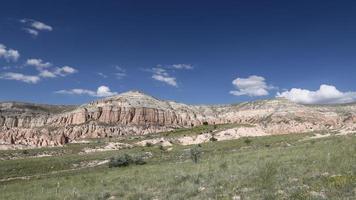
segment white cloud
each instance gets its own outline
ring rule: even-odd
[[[117,66],[115,66],[115,68],[117,71],[115,74],[115,75],[117,79],[121,79],[125,77],[127,74],[126,75],[126,70],[124,68]]]
[[[177,87],[178,87],[178,85],[175,77],[170,76],[166,70],[162,68],[156,67],[157,68],[153,68],[152,71],[153,73],[152,78],[158,81],[160,81],[172,86]]]
[[[116,92],[112,92],[109,87],[105,86],[102,86],[98,87],[96,94],[96,96],[100,97],[104,97],[116,95],[118,93]]]
[[[253,97],[256,96],[265,96],[269,94],[269,90],[273,89],[275,87],[271,86],[268,86],[266,82],[265,83],[265,78],[260,76],[253,75],[246,78],[236,78],[232,83],[237,90],[230,91],[230,94],[232,94],[236,96],[240,96],[245,95]]]
[[[55,92],[55,93],[62,94],[78,95],[83,95],[96,96],[96,92],[94,91],[83,89],[72,89],[70,90],[60,90]]]
[[[59,76],[63,76],[62,77],[78,72],[75,68],[67,66],[60,67],[54,68],[50,67],[53,65],[49,62],[45,62],[41,59],[38,59],[32,58],[27,60],[25,64],[29,66],[33,66],[38,71],[38,75],[26,75],[19,73],[11,72],[0,74],[0,79],[12,80],[23,81],[21,82],[31,83],[35,83],[39,82],[42,78],[55,78]],[[6,51],[8,51],[4,45],[0,44],[0,57],[4,55],[6,59],[7,58]],[[10,69],[9,67],[4,67],[3,69],[5,70]]]
[[[30,83],[34,84],[40,81],[40,77],[36,76],[26,75],[19,73],[7,72],[9,73],[6,73],[0,74],[0,79],[12,80],[21,81],[26,83]]]
[[[152,75],[152,78],[158,81],[160,81],[170,85],[173,86],[177,87],[176,78],[172,77],[168,77],[161,75],[157,74],[153,74],[155,75]]]
[[[105,78],[109,77],[105,74],[101,72],[98,72],[97,74],[102,77]]]
[[[41,70],[39,74],[40,77],[47,78],[54,78],[58,76],[54,73],[50,71],[46,70]]]
[[[20,56],[19,52],[17,50],[11,49],[7,49],[6,45],[0,44],[0,58],[4,58],[5,60],[9,62],[10,61],[17,61]]]
[[[180,70],[189,70],[193,69],[193,66],[190,64],[180,64],[164,65],[160,65],[160,64],[155,67],[151,69],[143,69],[146,71],[151,72],[153,73],[151,77],[155,80],[162,82],[171,86],[178,87],[177,78],[175,77],[170,74],[176,72],[174,71],[175,69]]]
[[[76,70],[76,69],[69,66],[63,66],[65,67],[56,68],[56,71],[55,69],[54,74],[61,76],[64,76],[78,72],[78,70]]]
[[[190,64],[174,64],[173,63],[172,68],[179,69],[187,69],[188,70],[193,69],[193,66]]]
[[[29,28],[23,28],[23,30],[24,30],[28,33],[36,37],[37,36],[39,35],[39,32],[36,30]]]
[[[44,68],[48,68],[48,67],[52,66],[52,64],[48,62],[44,62],[42,59],[38,59],[30,58],[32,59],[27,59],[26,64],[27,65],[36,67],[36,69],[41,70]]]
[[[24,24],[26,27],[23,28],[23,30],[32,35],[36,37],[37,36],[38,36],[41,31],[52,31],[53,29],[53,27],[42,22],[31,19],[23,19],[19,21]]]
[[[118,72],[116,73],[115,74],[115,75],[117,79],[121,79],[125,77],[126,75],[126,73],[122,72]]]
[[[38,21],[32,21],[31,26],[32,27],[38,30],[42,30],[51,31],[54,29],[52,27],[42,22]]]
[[[56,93],[61,94],[79,95],[87,95],[95,97],[105,97],[112,96],[117,94],[117,92],[112,92],[109,87],[105,86],[102,86],[98,87],[97,91],[95,91],[84,89],[80,89],[62,90],[56,91]]]
[[[304,89],[296,88],[292,88],[291,90],[280,93],[277,93],[277,97],[283,97],[297,103],[308,104],[331,104],[348,103],[356,101],[356,92],[342,92],[338,90],[335,86],[323,84],[324,85],[321,85],[319,89],[315,91],[312,91]]]
[[[53,65],[49,62],[45,62],[41,59],[35,59],[31,58],[33,59],[29,59],[26,61],[26,65],[30,66],[34,66],[39,72],[39,76],[45,78],[54,78],[60,76],[64,77],[65,76],[78,72],[75,68],[68,66],[59,67],[52,69],[49,68]]]

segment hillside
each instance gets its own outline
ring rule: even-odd
[[[0,103],[0,144],[22,147],[54,146],[62,145],[69,142],[74,142],[79,139],[92,138],[119,137],[125,135],[142,135],[182,128],[187,128],[205,124],[223,124],[227,123],[242,124],[247,124],[257,127],[266,134],[281,134],[328,130],[342,132],[351,132],[355,130],[354,122],[356,121],[356,106],[352,104],[338,105],[326,105],[312,106],[297,104],[284,99],[263,100],[232,105],[188,105],[171,101],[161,100],[137,91],[130,91],[118,95],[98,100],[79,106],[57,106],[22,103]]]

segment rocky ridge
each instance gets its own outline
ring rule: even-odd
[[[138,135],[170,130],[182,127],[188,127],[200,125],[206,122],[210,124],[233,123],[243,123],[257,126],[269,134],[280,134],[327,130],[337,130],[352,131],[356,130],[356,104],[334,105],[319,105],[313,106],[297,104],[284,99],[273,99],[242,103],[234,105],[188,105],[171,101],[164,101],[137,91],[131,91],[118,95],[98,100],[79,106],[57,106],[10,102],[0,103],[0,144],[13,145],[44,146],[58,146],[82,138],[116,137],[122,135]]]

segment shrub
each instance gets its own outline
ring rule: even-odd
[[[140,155],[136,156],[133,158],[133,163],[137,165],[142,165],[146,164],[146,162],[144,158],[144,156]]]
[[[147,142],[146,145],[146,147],[152,147],[154,145],[150,142]]]
[[[112,157],[109,162],[109,168],[118,167],[123,167],[128,166],[131,164],[139,165],[143,165],[147,163],[146,162],[144,158],[144,156],[140,155],[136,156],[132,156],[128,154],[124,154],[117,157]]]
[[[205,121],[204,123],[203,121],[203,125],[208,125],[209,123]]]
[[[219,139],[216,139],[213,135],[209,140],[213,142],[217,141]]]
[[[247,137],[244,141],[245,144],[249,145],[252,141],[252,140],[248,138]]]
[[[163,145],[160,145],[159,148],[161,151],[165,151],[165,149]]]
[[[190,156],[192,160],[194,163],[198,163],[198,162],[200,158],[202,153],[201,149],[197,147],[194,147],[190,149]]]
[[[116,157],[112,157],[109,162],[109,168],[116,167],[121,167],[128,166],[131,162],[132,164],[132,157],[130,155],[126,154],[122,155],[119,155],[121,156],[114,158]]]

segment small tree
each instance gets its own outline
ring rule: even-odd
[[[190,154],[191,158],[194,163],[198,163],[198,162],[201,157],[202,152],[200,148],[196,147],[194,147],[190,149]]]

